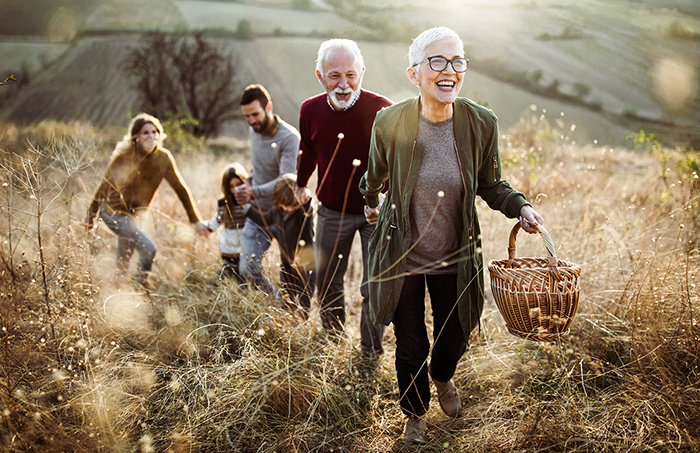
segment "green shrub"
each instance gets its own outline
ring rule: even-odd
[[[670,38],[680,40],[700,40],[700,33],[696,33],[689,27],[684,25],[677,19],[670,24],[666,30],[666,35]]]
[[[245,39],[249,40],[254,38],[254,34],[251,21],[247,19],[241,19],[238,23],[236,31],[236,36],[241,39]]]
[[[313,3],[309,0],[292,0],[291,4],[293,9],[304,10],[309,10],[313,9]]]
[[[591,90],[590,86],[580,82],[578,82],[574,84],[574,89],[578,98],[582,99],[586,97],[590,94]]]
[[[623,108],[622,115],[629,118],[638,118],[639,116],[637,111],[634,107],[628,106],[624,106]]]
[[[566,27],[561,33],[557,35],[552,34],[548,32],[543,32],[537,35],[536,39],[543,41],[554,40],[570,40],[581,39],[585,37],[585,34],[577,30]]]

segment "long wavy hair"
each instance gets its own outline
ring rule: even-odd
[[[162,148],[163,141],[166,137],[163,127],[159,119],[146,113],[140,113],[132,119],[128,128],[128,132],[121,141],[117,143],[113,156],[114,157],[128,151],[136,149],[136,138],[143,127],[147,124],[152,124],[159,131],[159,137],[157,141],[156,148]]]
[[[221,188],[224,199],[226,204],[226,208],[223,219],[223,223],[226,225],[233,223],[232,212],[237,203],[236,203],[235,198],[230,189],[230,183],[233,178],[237,178],[244,182],[248,178],[248,174],[244,167],[238,163],[234,163],[225,170],[222,177]]]

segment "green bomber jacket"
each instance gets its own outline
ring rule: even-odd
[[[386,198],[381,207],[376,228],[369,241],[369,278],[370,310],[373,322],[387,325],[392,321],[400,296],[406,270],[406,255],[411,245],[410,216],[409,209],[423,149],[416,141],[420,111],[420,97],[405,100],[378,112],[373,126],[367,171],[361,179],[359,186],[369,208],[379,205],[379,193],[386,191]],[[498,145],[498,123],[494,112],[465,98],[457,98],[454,103],[454,144],[464,186],[464,197],[462,206],[464,231],[462,235],[459,257],[457,285],[459,318],[467,341],[472,330],[479,324],[484,302],[484,283],[480,228],[477,216],[475,195],[479,195],[492,209],[501,211],[508,218],[518,218],[522,206],[529,204],[523,194],[513,189],[507,181],[501,180],[501,169]]]

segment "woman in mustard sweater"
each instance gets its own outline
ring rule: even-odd
[[[129,133],[117,144],[110,163],[89,207],[85,222],[88,230],[93,228],[95,218],[99,215],[110,229],[118,236],[117,257],[117,269],[124,274],[135,249],[139,254],[137,269],[137,283],[147,288],[147,279],[157,250],[154,241],[139,227],[134,219],[134,215],[148,208],[158,187],[164,179],[169,183],[181,201],[196,232],[205,236],[209,234],[207,226],[201,221],[193,202],[192,197],[177,168],[172,155],[168,150],[162,147],[163,140],[166,136],[159,120],[151,115],[141,113],[131,120]]]

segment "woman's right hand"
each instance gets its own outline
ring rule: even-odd
[[[364,208],[364,212],[366,220],[370,225],[374,225],[377,223],[379,211],[379,206],[375,208],[371,208],[365,204]]]
[[[386,197],[384,193],[379,193],[379,204],[375,208],[371,208],[365,204],[364,208],[364,212],[366,220],[370,225],[374,225],[377,223],[378,219],[379,212]]]

